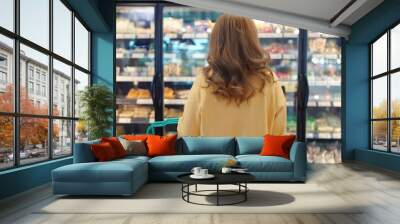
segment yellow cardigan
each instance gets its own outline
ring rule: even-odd
[[[179,119],[178,130],[178,136],[262,136],[266,134],[281,135],[285,133],[286,129],[286,100],[278,80],[274,75],[274,82],[266,82],[262,92],[257,91],[255,95],[246,102],[241,103],[239,106],[233,102],[229,103],[225,100],[217,98],[207,86],[204,75],[201,74],[196,77],[184,108],[183,116]]]

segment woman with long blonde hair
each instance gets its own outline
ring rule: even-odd
[[[286,127],[286,101],[281,87],[276,77],[268,66],[269,60],[268,54],[261,47],[254,22],[250,18],[228,15],[222,15],[217,21],[212,31],[209,46],[209,51],[207,60],[208,66],[204,68],[203,73],[197,75],[184,108],[184,112],[178,124],[178,136],[262,136],[266,134],[281,135],[285,133]]]

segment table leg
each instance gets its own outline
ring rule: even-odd
[[[219,206],[219,184],[217,184],[217,206]]]
[[[248,190],[247,187],[247,183],[245,183],[245,201],[247,201],[247,194]]]
[[[197,192],[198,191],[197,184],[195,184],[195,192]]]

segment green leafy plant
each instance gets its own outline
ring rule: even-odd
[[[112,93],[106,85],[96,84],[85,88],[80,94],[80,100],[79,105],[82,111],[81,116],[82,123],[86,123],[85,124],[88,130],[88,135],[89,139],[97,139],[103,137],[109,136],[110,134],[107,130],[112,126],[113,104],[113,97]]]

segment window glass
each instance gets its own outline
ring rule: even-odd
[[[89,69],[89,33],[79,20],[75,17],[75,63],[86,69]]]
[[[399,68],[400,66],[400,24],[391,30],[391,69]]]
[[[13,122],[13,117],[9,116],[0,116],[0,166],[0,170],[3,169],[13,166],[14,161],[13,144],[13,136],[14,138],[13,129],[14,129]]]
[[[52,91],[53,97],[53,115],[65,117],[72,117],[72,77],[71,73],[72,71],[71,66],[65,64],[55,59],[53,61],[53,93]]]
[[[372,130],[373,134],[372,137],[373,145],[373,149],[385,151],[387,151],[387,121],[373,121],[372,124]]]
[[[14,112],[14,86],[13,59],[13,40],[6,37],[0,34],[0,112]]]
[[[20,163],[23,164],[33,163],[49,159],[48,146],[48,119],[42,118],[21,117],[20,120],[20,153],[19,151],[20,157]]]
[[[72,18],[72,12],[59,0],[53,0],[53,51],[71,61],[72,31],[72,24],[71,20]]]
[[[88,140],[88,131],[86,123],[84,120],[77,120],[79,121],[75,121],[75,143],[79,142],[83,142]]]
[[[72,153],[72,121],[70,120],[62,120],[56,119],[58,120],[53,120],[53,131],[52,135],[53,147],[53,157],[59,157],[69,155],[73,154]]]
[[[373,43],[372,47],[373,53],[372,60],[372,64],[373,76],[380,74],[387,71],[387,34],[385,34],[377,40],[377,41]]]
[[[75,117],[79,117],[81,113],[80,101],[80,97],[81,93],[89,84],[89,75],[80,71],[81,70],[75,69]]]
[[[1,0],[0,3],[0,26],[7,29],[11,31],[14,31],[14,21],[13,23],[14,17],[14,1],[12,0]]]
[[[48,91],[48,64],[49,60],[48,56],[33,49],[22,44],[21,43],[20,50],[20,107],[21,113],[30,114],[48,115],[48,106],[49,102]],[[29,75],[30,69],[33,69],[35,75],[33,80],[30,80]],[[32,95],[29,90],[31,83],[33,82],[34,90]]]
[[[400,88],[399,90],[400,84],[400,72],[393,74],[391,74],[391,117],[400,118]]]
[[[49,45],[49,0],[34,0],[36,1],[28,0],[20,0],[20,32],[22,36],[31,41],[47,49]]]
[[[385,76],[380,78],[372,80],[372,96],[373,114],[372,118],[387,118],[387,77]]]
[[[400,120],[394,120],[392,121],[391,122],[391,152],[400,153]]]

